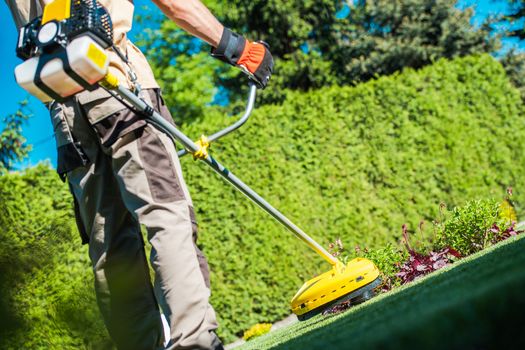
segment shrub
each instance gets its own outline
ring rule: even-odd
[[[394,287],[411,282],[430,273],[440,269],[466,256],[461,254],[449,245],[444,247],[444,239],[440,234],[438,242],[431,241],[426,242],[421,240],[414,242],[409,239],[408,225],[404,224],[402,228],[404,251],[390,244],[385,247],[377,249],[369,249],[356,246],[355,251],[357,256],[371,259],[380,271],[382,283],[375,292],[386,292]],[[507,190],[509,197],[499,204],[492,200],[484,200],[467,202],[464,207],[454,208],[453,213],[471,212],[474,204],[485,203],[492,203],[488,206],[494,210],[480,211],[480,216],[485,218],[487,222],[493,222],[494,218],[499,218],[499,222],[485,229],[491,233],[490,243],[496,243],[524,232],[515,228],[517,218],[515,210],[509,198],[512,194],[512,190]],[[328,245],[328,251],[346,264],[352,257],[347,255],[342,241],[338,238],[335,242]],[[449,223],[444,212],[446,205],[442,202],[439,206],[440,210],[440,219],[433,222],[434,231],[438,230],[442,233]],[[323,313],[330,314],[342,312],[354,305],[349,300],[331,307]],[[456,231],[451,235],[457,235],[457,231],[468,232],[472,224],[471,220],[464,220],[459,224],[464,226],[455,225]],[[423,233],[424,221],[420,221],[418,228],[421,234]],[[458,221],[455,215],[450,220]],[[501,227],[497,224],[503,223],[506,225]]]
[[[484,200],[469,201],[463,206],[454,208],[445,222],[441,226],[438,231],[438,244],[443,247],[452,247],[464,256],[472,254],[485,248],[489,245],[499,240],[499,236],[504,232],[511,228],[512,222],[502,215],[502,206],[500,202],[492,199]]]
[[[93,289],[93,279],[86,246],[82,248],[73,217],[72,201],[66,185],[61,182],[53,169],[43,164],[21,173],[11,173],[0,177],[0,283],[0,330],[1,348],[6,350],[25,349],[111,349],[112,345],[107,335],[96,304]]]
[[[378,290],[385,291],[389,290],[393,287],[399,285],[400,280],[396,277],[401,263],[408,254],[390,243],[381,248],[361,248],[360,246],[356,246],[353,252],[347,251],[341,239],[339,238],[334,242],[328,244],[328,252],[345,264],[346,264],[352,259],[358,257],[363,257],[369,259],[376,265],[380,272],[382,282]]]
[[[390,243],[383,248],[371,249],[355,247],[357,256],[368,258],[376,265],[380,272],[382,282],[380,288],[381,291],[386,291],[391,289],[396,286],[400,285],[400,280],[396,275],[399,271],[401,263],[408,256],[407,252],[401,250]]]

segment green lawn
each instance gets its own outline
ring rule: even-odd
[[[241,349],[267,349],[271,348],[286,349],[385,349],[525,349],[525,236],[499,244],[409,285],[375,298],[342,314],[331,316],[318,316],[306,322],[298,323],[246,343]]]

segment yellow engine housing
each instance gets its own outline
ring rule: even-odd
[[[44,7],[42,19],[42,25],[52,20],[61,21],[70,18],[71,12],[71,0],[55,0]]]

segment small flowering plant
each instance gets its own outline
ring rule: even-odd
[[[337,238],[334,243],[329,243],[328,246],[328,252],[334,256],[334,257],[339,258],[342,260],[346,260],[346,256],[343,255],[345,251],[345,250],[344,246],[340,238]]]
[[[251,328],[244,332],[243,337],[244,340],[247,341],[265,334],[269,332],[271,330],[272,324],[270,323],[260,323],[251,327]]]

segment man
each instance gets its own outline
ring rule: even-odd
[[[196,246],[197,228],[191,199],[183,179],[179,162],[173,143],[168,137],[128,109],[101,88],[91,92],[83,92],[63,103],[53,103],[49,106],[58,148],[57,172],[68,181],[75,201],[75,211],[78,227],[85,243],[89,243],[89,255],[94,269],[97,300],[110,335],[119,349],[132,350],[162,349],[163,335],[159,304],[171,327],[168,349],[223,349],[215,333],[217,324],[214,312],[208,301],[210,295],[208,266],[205,258]],[[243,69],[261,87],[266,86],[273,67],[273,59],[266,45],[262,43],[253,43],[223,27],[199,0],[152,0],[166,15],[186,31],[204,40],[212,46],[212,56]],[[132,0],[99,0],[111,16],[114,27],[114,42],[125,57],[121,57],[113,50],[109,51],[111,59],[110,71],[131,88],[142,88],[141,96],[171,122],[171,117],[158,90],[158,86],[144,55],[127,39],[126,34],[131,28],[134,8]],[[21,26],[42,13],[45,0],[6,0],[17,26]],[[150,262],[155,272],[154,288],[152,287],[141,234],[140,224],[146,228],[148,240],[151,244]]]

